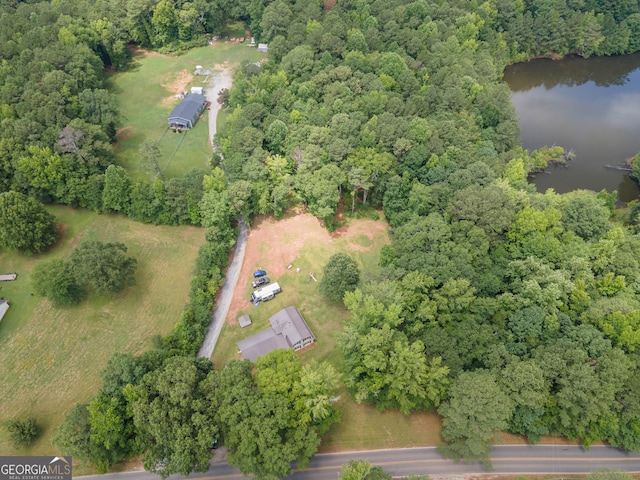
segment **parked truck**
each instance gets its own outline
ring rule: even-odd
[[[277,282],[276,282],[256,290],[251,294],[251,300],[255,305],[262,301],[266,301],[270,300],[274,298],[276,294],[281,292],[281,288]]]

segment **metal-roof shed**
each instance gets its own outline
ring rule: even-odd
[[[250,315],[243,315],[239,317],[238,321],[241,328],[244,328],[252,324],[252,322],[249,316]]]
[[[7,311],[9,307],[8,301],[0,299],[0,321],[1,321]]]
[[[189,129],[194,126],[199,116],[204,109],[206,104],[206,98],[204,95],[192,93],[185,96],[181,103],[174,108],[168,118],[168,123],[170,128]]]

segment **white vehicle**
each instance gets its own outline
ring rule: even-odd
[[[270,300],[274,298],[276,294],[281,292],[281,288],[277,282],[276,282],[256,290],[251,294],[251,300],[255,305],[261,301],[266,301]]]

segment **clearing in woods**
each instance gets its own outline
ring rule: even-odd
[[[114,149],[117,164],[123,166],[134,178],[151,178],[148,169],[141,165],[139,149],[145,140],[159,141],[161,153],[160,165],[166,178],[182,177],[192,169],[207,169],[212,156],[206,110],[194,127],[185,134],[178,134],[167,129],[167,118],[173,109],[180,101],[177,95],[195,86],[212,89],[216,93],[227,86],[220,74],[224,71],[230,73],[244,61],[256,61],[264,59],[266,55],[242,43],[216,42],[212,45],[193,49],[183,55],[164,55],[139,49],[133,50],[132,69],[112,75],[109,80],[109,90],[115,94],[122,119],[122,127],[118,132]],[[209,76],[193,76],[197,64],[214,73]]]
[[[299,309],[317,338],[316,343],[300,353],[303,363],[313,359],[329,361],[339,369],[344,361],[337,347],[335,335],[350,315],[343,305],[330,302],[317,291],[325,264],[332,255],[338,252],[349,253],[357,262],[361,270],[361,278],[365,279],[376,271],[382,246],[389,243],[386,220],[350,219],[346,225],[329,234],[320,221],[308,213],[292,213],[283,219],[261,218],[255,220],[249,231],[243,265],[226,322],[212,358],[218,369],[231,359],[239,358],[236,342],[267,327],[269,317],[285,306],[294,305]],[[405,416],[396,411],[380,412],[373,406],[354,404],[345,390],[341,389],[337,405],[341,413],[341,422],[333,427],[323,439],[321,452],[364,449],[435,445],[440,442],[440,420],[436,414],[422,413]],[[272,300],[255,306],[250,302],[252,271],[263,267],[272,282],[279,282],[283,291]],[[249,314],[254,324],[243,329],[238,326],[237,319],[242,314]],[[312,272],[319,282],[309,277]]]
[[[333,253],[344,252],[352,256],[360,265],[362,281],[376,273],[381,248],[390,241],[387,231],[388,225],[385,220],[349,219],[346,225],[329,234],[318,219],[307,213],[290,212],[284,219],[262,218],[256,219],[249,232],[246,247],[245,258],[226,322],[212,358],[217,369],[233,358],[239,358],[236,342],[267,327],[269,317],[285,306],[293,305],[298,308],[316,336],[316,343],[300,352],[301,360],[306,363],[313,359],[330,361],[339,370],[343,364],[343,357],[336,344],[336,333],[340,331],[349,314],[342,304],[332,303],[318,293],[318,284],[309,277],[310,272],[320,281],[325,264]],[[371,405],[359,405],[351,400],[347,391],[341,387],[337,404],[342,419],[323,437],[320,452],[336,452],[340,451],[421,446],[435,446],[443,442],[440,436],[441,418],[435,413],[420,412],[406,416],[395,410],[381,412]],[[265,269],[270,280],[279,282],[283,291],[272,300],[255,306],[249,300],[252,289],[253,271],[260,268]],[[526,444],[526,438],[502,433],[500,441],[506,444]],[[254,324],[241,329],[237,322],[238,316],[249,314]],[[560,438],[544,437],[542,443],[577,444]]]

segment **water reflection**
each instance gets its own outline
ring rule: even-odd
[[[595,57],[587,59],[579,57],[570,57],[560,60],[541,59],[526,63],[515,64],[507,68],[505,72],[505,79],[513,92],[526,91],[536,87],[543,86],[547,89],[551,89],[559,85],[578,86],[590,82],[599,87],[622,86],[630,81],[630,74],[640,67],[640,53],[631,55],[608,57]]]
[[[506,70],[504,78],[512,92],[512,100],[519,116],[523,147],[530,150],[545,146],[560,145],[576,153],[575,163],[569,167],[550,168],[547,174],[539,175],[533,180],[540,192],[552,187],[560,193],[583,188],[599,191],[604,188],[609,191],[618,190],[620,201],[628,201],[638,197],[640,191],[636,183],[619,171],[605,168],[606,165],[617,166],[640,151],[640,54],[626,56],[588,59],[570,58],[561,61],[541,60],[511,66]]]
[[[623,179],[618,186],[617,190],[619,199],[623,202],[627,202],[638,198],[638,184],[632,179],[627,175],[623,175]]]

